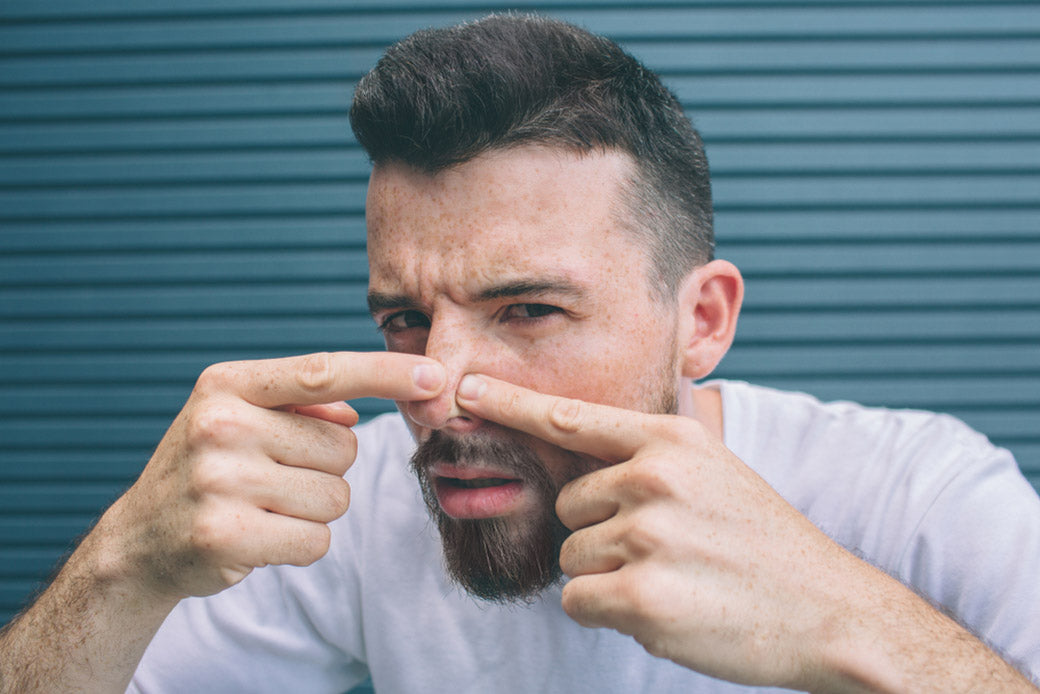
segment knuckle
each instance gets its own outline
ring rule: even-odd
[[[353,431],[346,427],[334,424],[328,424],[320,428],[324,433],[324,440],[322,444],[327,447],[330,452],[334,452],[332,458],[333,468],[329,471],[341,475],[349,469],[356,457],[357,451],[357,439]]]
[[[577,551],[573,534],[562,543],[558,563],[561,571],[568,576],[573,576],[577,566]]]
[[[320,393],[328,391],[334,382],[331,353],[321,352],[307,355],[303,357],[299,367],[295,372],[296,383],[305,393]]]
[[[567,583],[563,588],[561,599],[561,607],[568,616],[580,624],[585,624],[584,619],[586,600],[584,595],[581,590],[581,581],[574,580]]]
[[[587,415],[587,407],[582,401],[566,398],[561,398],[554,401],[549,411],[549,421],[554,427],[564,432],[572,433],[580,430]]]
[[[630,484],[629,488],[636,493],[641,493],[643,498],[653,498],[665,496],[670,496],[673,490],[673,481],[676,475],[671,458],[659,455],[645,455],[632,460],[627,470]]]
[[[191,545],[204,554],[211,555],[219,554],[234,542],[235,533],[233,524],[221,514],[214,511],[200,511],[193,519],[191,526]]]
[[[207,456],[200,460],[191,468],[190,481],[192,491],[199,497],[210,495],[220,495],[239,486],[237,474],[232,463],[212,456]]]
[[[326,487],[326,492],[328,499],[328,504],[332,518],[337,518],[345,513],[349,507],[351,495],[351,490],[349,484],[344,480],[340,478],[332,479]]]
[[[331,545],[331,529],[325,524],[318,523],[309,525],[305,530],[301,532],[294,545],[298,552],[297,560],[291,563],[303,566],[309,565],[322,558],[328,551]]]
[[[554,509],[558,519],[568,528],[573,530],[572,523],[574,519],[572,512],[571,495],[567,490],[573,490],[572,483],[569,483],[558,493]]]
[[[188,422],[188,436],[189,442],[198,445],[209,445],[224,446],[240,439],[242,432],[242,426],[232,410],[224,407],[212,406],[193,413]]]
[[[659,514],[643,513],[640,518],[630,523],[628,528],[624,535],[624,540],[629,554],[636,558],[644,558],[654,553],[662,547],[666,547],[670,539],[675,534],[669,532],[668,524],[661,519]]]
[[[337,427],[337,432],[339,436],[339,441],[337,446],[346,462],[343,472],[351,465],[356,457],[358,450],[358,443],[356,434],[352,429],[345,427]]]
[[[232,363],[228,362],[219,363],[213,364],[204,369],[197,380],[195,390],[201,393],[210,393],[223,391],[229,388],[233,380],[232,373],[234,369]]]

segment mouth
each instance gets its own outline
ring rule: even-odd
[[[438,480],[446,485],[462,489],[481,489],[505,485],[519,480],[504,478],[459,479],[448,477],[443,477]]]
[[[433,485],[440,507],[447,515],[457,519],[482,519],[503,516],[517,511],[522,505],[524,493],[524,485],[521,479],[497,476],[493,472],[443,466],[434,470]]]

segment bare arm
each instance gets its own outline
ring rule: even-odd
[[[518,429],[562,447],[612,464],[568,483],[557,499],[557,515],[573,532],[561,550],[560,565],[571,579],[563,590],[563,610],[585,627],[608,627],[632,636],[652,654],[715,677],[746,684],[779,686],[818,692],[1038,692],[1027,679],[978,640],[897,581],[847,552],[813,525],[697,422],[686,417],[643,414],[540,394],[482,376],[474,397],[457,396],[460,405],[474,415]]]
[[[806,689],[815,692],[933,692],[937,693],[988,692],[1035,694],[1038,690],[1022,674],[961,626],[891,577],[846,553],[849,564],[849,581],[834,598],[847,600],[845,611],[837,613],[838,621],[820,633],[815,646],[818,662],[806,684]]]
[[[103,547],[110,523],[107,515],[81,544],[49,587],[34,604],[0,632],[0,691],[4,694],[63,691],[123,692],[148,643],[177,600],[151,592],[128,576],[105,566],[105,557],[112,553]]]
[[[265,361],[228,363],[207,369],[137,482],[105,513],[50,586],[30,608],[0,633],[0,694],[40,692],[124,692],[146,647],[171,609],[184,597],[210,595],[240,581],[255,568],[270,564],[308,565],[327,553],[330,539],[329,523],[347,511],[350,490],[342,476],[355,459],[356,440],[350,428],[358,417],[342,400],[365,396],[410,400],[432,397],[443,387],[443,369],[434,361],[410,355],[383,353],[360,354],[336,353]]]

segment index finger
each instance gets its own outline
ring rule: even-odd
[[[566,449],[591,455],[610,462],[620,462],[631,458],[652,439],[648,430],[651,415],[583,401],[540,393],[490,377],[469,374],[460,383],[456,396],[459,405],[476,416],[519,430]]]
[[[199,387],[210,387],[233,392],[252,404],[266,408],[315,405],[362,397],[375,397],[406,401],[428,399],[437,395],[444,387],[446,376],[443,366],[438,362],[423,356],[392,352],[333,352],[265,360],[231,362],[210,366],[199,379]]]

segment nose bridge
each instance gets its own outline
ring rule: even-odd
[[[442,428],[464,413],[456,404],[455,393],[462,376],[472,370],[475,357],[480,353],[481,333],[463,317],[452,312],[438,312],[431,320],[426,345],[425,355],[442,363],[447,371],[447,380],[444,390],[433,399],[411,403],[408,409],[408,415],[421,426],[432,428]]]
[[[426,345],[425,355],[441,362],[447,371],[448,382],[443,394],[454,398],[454,391],[461,376],[465,374],[473,352],[476,348],[476,342],[479,338],[462,317],[451,315],[445,315],[432,318]]]

